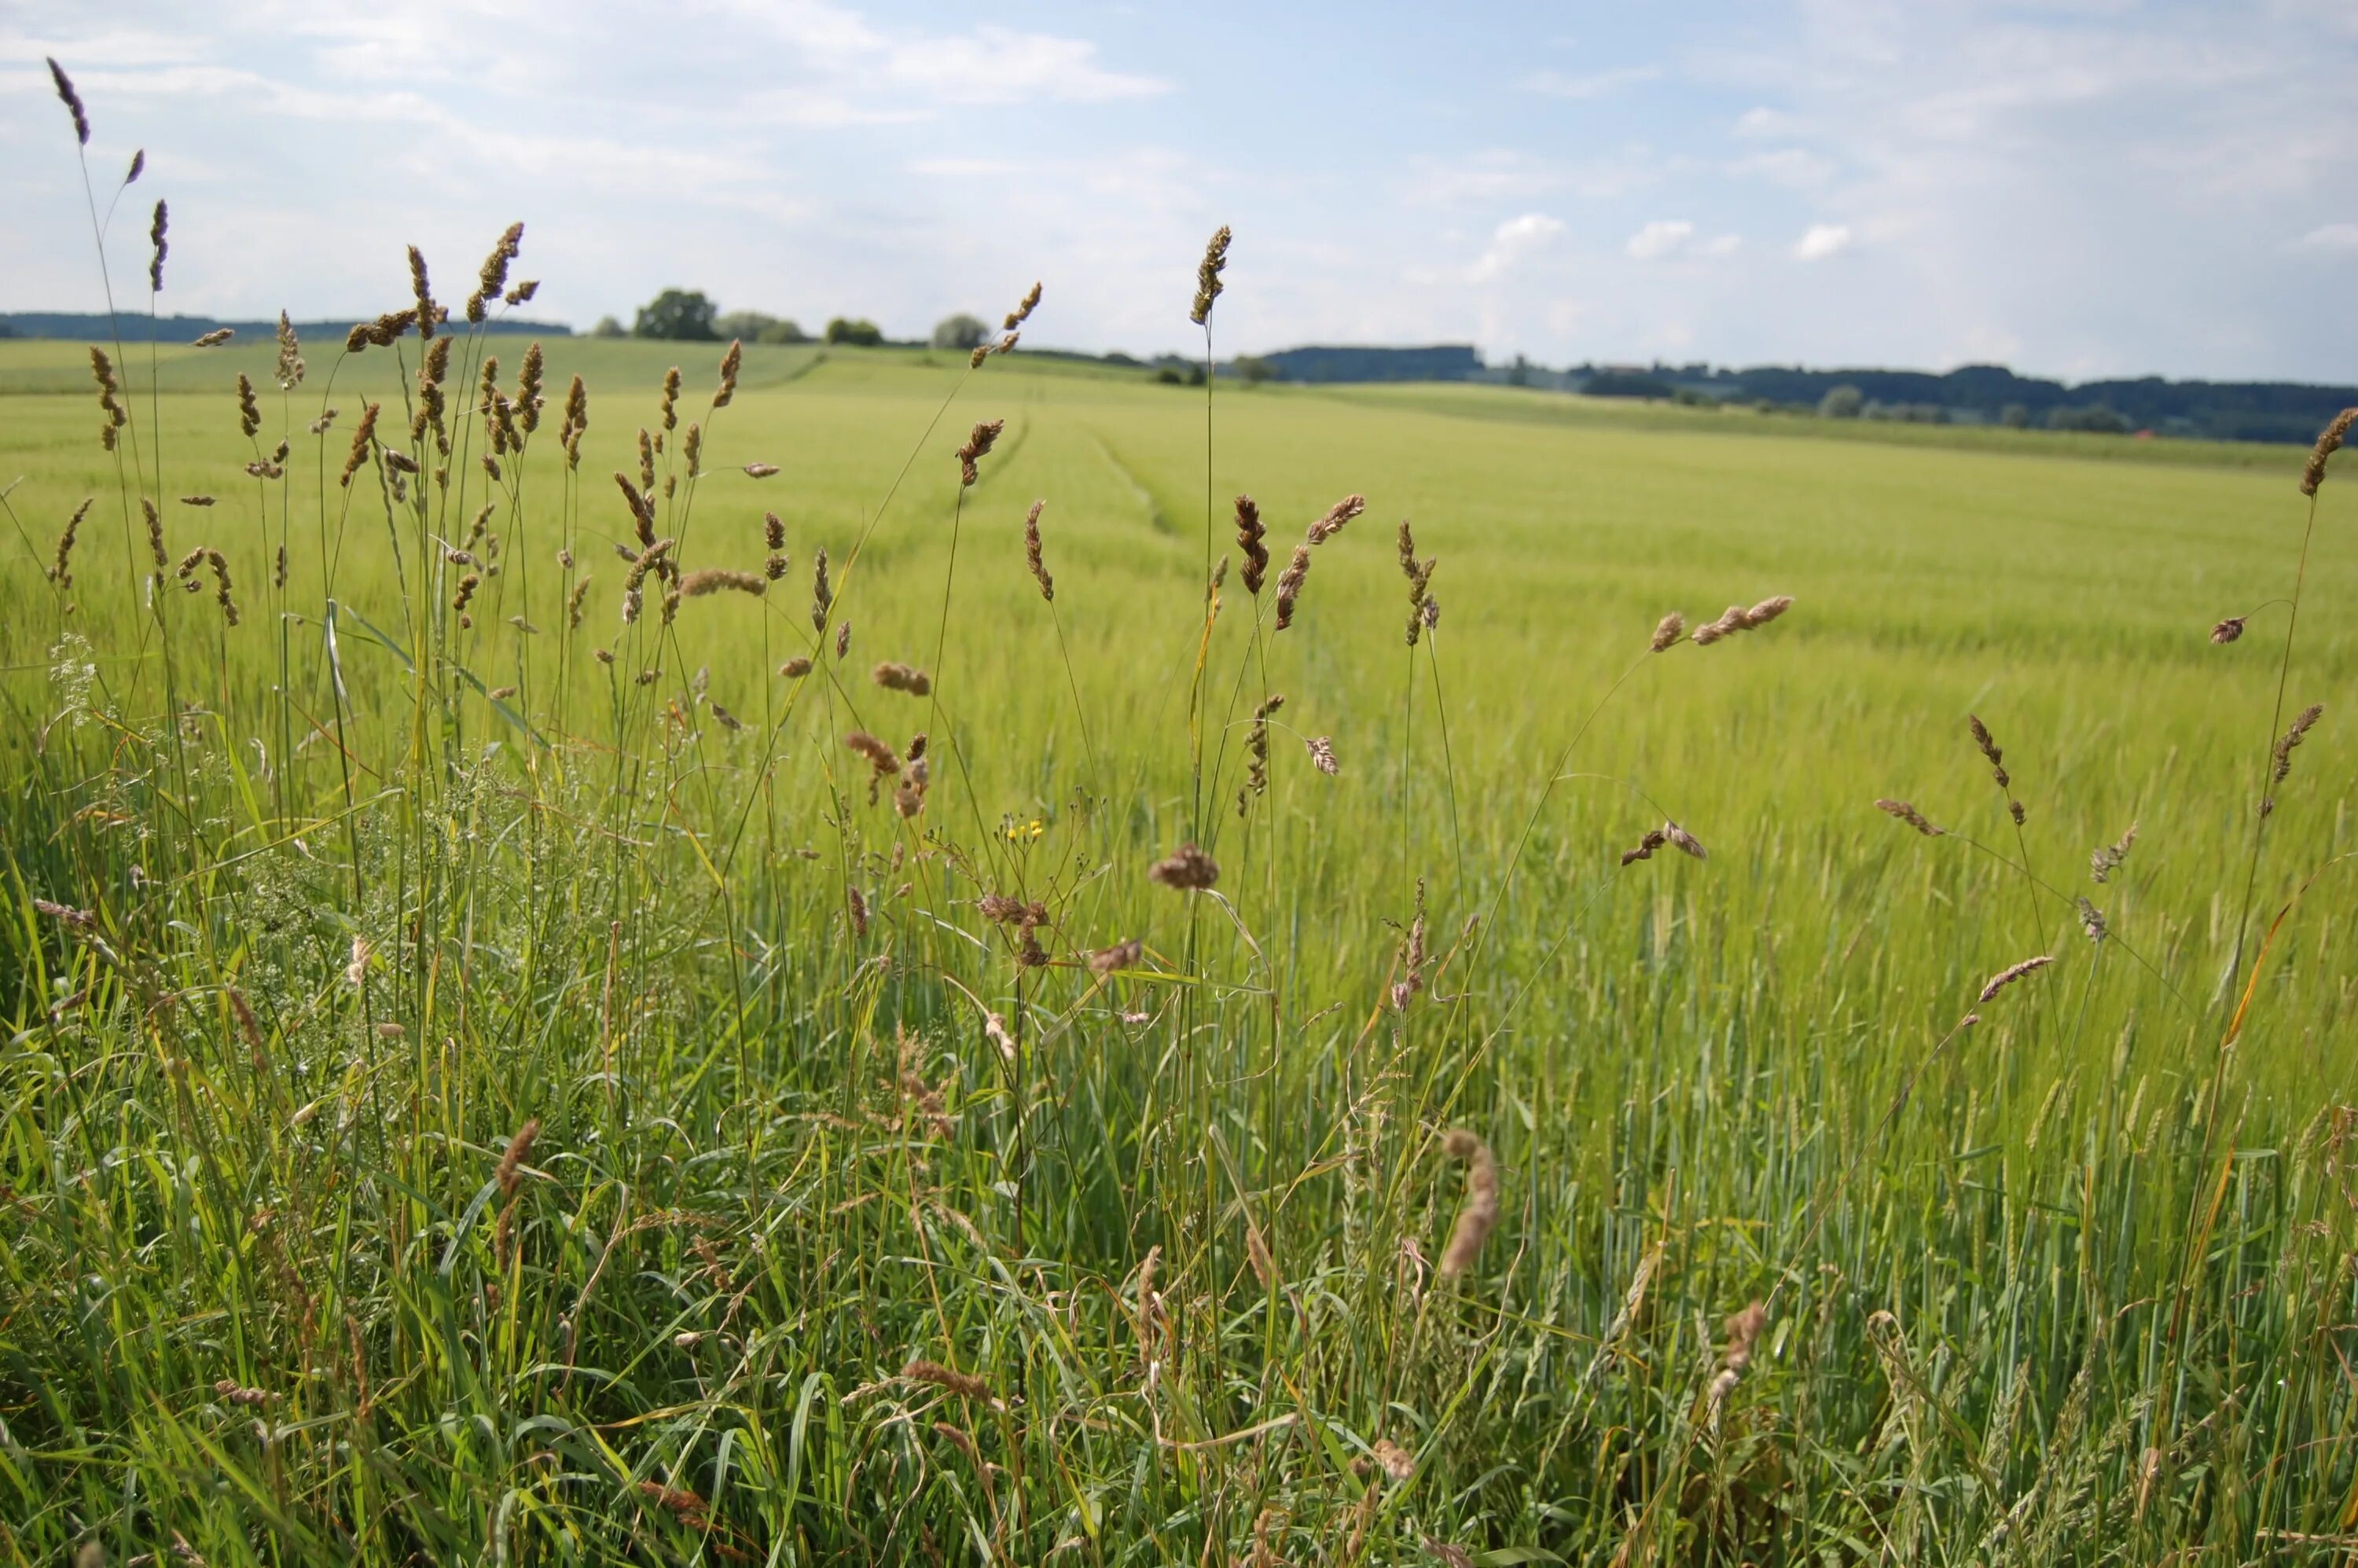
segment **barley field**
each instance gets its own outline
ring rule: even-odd
[[[2335,1562],[2358,1550],[2357,967],[2352,963],[2358,499],[2337,469],[2305,497],[2302,450],[1817,424],[1469,387],[1190,389],[1054,360],[478,335],[443,260],[366,343],[0,344],[5,902],[0,930],[0,1551],[8,1562],[1451,1563]]]

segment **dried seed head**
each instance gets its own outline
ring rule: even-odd
[[[903,664],[889,661],[877,664],[871,673],[874,683],[881,687],[919,697],[930,695],[932,688],[930,680],[925,672]]]
[[[2218,622],[2211,631],[2211,640],[2214,644],[2224,645],[2238,641],[2245,630],[2246,617],[2230,617]]]
[[[380,406],[374,402],[365,406],[363,414],[356,425],[350,452],[340,479],[340,484],[348,488],[354,475],[368,459],[372,449]]]
[[[1650,643],[1650,652],[1660,653],[1677,643],[1682,639],[1684,630],[1683,616],[1675,611],[1664,616],[1658,624]]]
[[[1264,582],[1270,557],[1265,541],[1266,530],[1257,504],[1249,494],[1239,494],[1235,501],[1236,536],[1245,562],[1240,575],[1249,593],[1258,596]]]
[[[1667,835],[1660,828],[1647,830],[1638,844],[1621,854],[1620,864],[1625,867],[1638,861],[1650,860],[1655,852],[1667,842]]]
[[[168,252],[168,205],[160,199],[154,206],[150,235],[152,253],[150,274],[151,292],[161,292],[163,269]]]
[[[2039,956],[2014,964],[1993,977],[1979,993],[1978,1002],[1988,1003],[2000,992],[2024,977],[2054,962],[2052,956]]]
[[[1039,520],[1045,504],[1044,500],[1036,500],[1028,511],[1025,523],[1025,544],[1027,566],[1039,586],[1044,600],[1054,602],[1054,579],[1044,566]]]
[[[2276,742],[2273,749],[2270,779],[2271,789],[2288,779],[2292,754],[2321,716],[2323,708],[2321,704],[2312,704],[2297,715],[2285,733]],[[2273,812],[2274,803],[2272,796],[2262,801],[2261,814],[2264,817]]]
[[[1454,1129],[1446,1136],[1444,1145],[1446,1154],[1467,1163],[1465,1201],[1440,1261],[1438,1271],[1443,1279],[1455,1279],[1473,1266],[1496,1225],[1499,1214],[1498,1182],[1496,1162],[1487,1145],[1469,1130]]]
[[[1887,798],[1879,798],[1875,803],[1877,808],[1915,828],[1919,832],[1928,837],[1940,836],[1945,831],[1931,822],[1909,802]]]
[[[514,1134],[505,1148],[497,1168],[495,1181],[503,1196],[513,1198],[521,1182],[520,1172],[527,1161],[540,1129],[540,1121],[535,1118],[527,1119]]]
[[[1200,326],[1206,325],[1214,304],[1224,289],[1222,278],[1232,237],[1231,228],[1224,224],[1210,237],[1199,265],[1196,289],[1190,313],[1190,320]]]
[[[223,327],[209,330],[192,341],[191,346],[202,349],[218,346],[230,341],[234,335],[234,330]]]
[[[1119,970],[1133,968],[1141,961],[1143,945],[1137,939],[1133,938],[1091,952],[1087,957],[1087,966],[1093,974],[1101,978]]]
[[[1333,505],[1318,519],[1312,524],[1307,533],[1305,542],[1313,546],[1322,544],[1340,532],[1345,525],[1363,513],[1367,504],[1364,496],[1354,493],[1346,496]]]
[[[1216,884],[1218,875],[1217,862],[1189,841],[1170,856],[1154,862],[1149,869],[1149,880],[1182,891],[1210,889]]]
[[[236,378],[236,392],[239,406],[242,433],[250,439],[258,433],[262,419],[254,385],[244,373],[239,373]]]
[[[728,406],[733,399],[741,366],[742,355],[741,340],[732,340],[721,361],[719,368],[719,384],[712,398],[711,407],[717,409]]]
[[[2091,855],[2091,877],[2094,882],[2101,885],[2107,882],[2111,873],[2122,864],[2136,840],[2138,827],[2133,823],[2114,845],[2097,848]]]
[[[822,633],[826,629],[833,598],[829,580],[826,548],[822,545],[815,551],[813,599],[811,619],[814,629]]]
[[[1312,562],[1308,545],[1295,546],[1290,563],[1279,579],[1274,630],[1282,632],[1291,625],[1295,607]]]
[[[282,309],[276,333],[277,353],[274,376],[283,391],[290,391],[304,379],[306,365],[299,351],[299,340],[287,313]]]
[[[416,308],[416,327],[421,339],[431,340],[435,335],[438,315],[430,288],[427,263],[419,248],[412,243],[407,248],[407,258]]]
[[[2109,928],[2104,916],[2090,900],[2083,895],[2077,897],[2076,903],[2079,919],[2084,933],[2092,943],[2101,944],[2109,935]]]
[[[1675,822],[1666,821],[1661,830],[1668,843],[1697,860],[1708,859],[1704,847],[1686,830]]]
[[[2342,444],[2354,424],[2358,424],[2358,406],[2342,410],[2321,432],[2305,465],[2300,483],[2300,492],[2304,496],[2314,497],[2325,478],[2328,460]]]
[[[785,678],[799,679],[808,675],[813,667],[812,660],[804,656],[796,656],[787,660],[780,666],[779,674]]]
[[[524,225],[516,222],[507,228],[484,261],[479,275],[479,287],[467,302],[466,317],[470,323],[480,324],[487,319],[489,301],[502,297],[510,264],[519,255]]]
[[[535,340],[528,345],[521,363],[514,406],[516,425],[526,436],[536,431],[543,402],[544,353],[541,343]]]
[[[49,579],[64,589],[71,587],[70,558],[76,545],[80,525],[94,502],[93,497],[85,499],[71,514],[60,533],[56,548],[55,562],[47,574]]]
[[[930,1359],[917,1358],[908,1362],[900,1373],[903,1379],[930,1385],[966,1398],[987,1400],[990,1396],[988,1384],[980,1378],[964,1373]]]
[[[979,481],[979,460],[989,453],[1004,427],[1004,420],[978,421],[973,427],[968,440],[953,453],[959,460],[962,487],[971,487]]]
[[[1042,299],[1042,284],[1036,281],[1021,301],[1017,308],[1007,315],[1003,323],[1005,330],[1011,331],[1024,323]]]
[[[766,579],[758,574],[724,568],[702,568],[684,575],[676,590],[685,598],[698,598],[726,590],[760,597],[766,591]]]
[[[851,643],[852,634],[852,624],[847,620],[838,625],[835,641],[835,648],[836,657],[839,660],[847,656]]]
[[[68,109],[80,144],[86,146],[90,141],[91,128],[84,106],[70,79],[54,57],[45,57],[58,97]]]
[[[1325,776],[1338,776],[1339,766],[1330,737],[1323,735],[1308,739],[1304,743],[1314,767]]]

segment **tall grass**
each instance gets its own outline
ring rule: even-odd
[[[73,455],[13,492],[12,646],[45,654],[7,676],[0,1332],[0,1541],[12,1560],[1169,1563],[2331,1560],[2357,1531],[2347,973],[2337,803],[2277,722],[2234,773],[2171,764],[2133,798],[2216,860],[2198,867],[2153,822],[2088,881],[2043,832],[2120,805],[2084,748],[2007,719],[2000,803],[1967,793],[1973,742],[1891,717],[1873,779],[1810,772],[1844,738],[1752,722],[1801,672],[1786,644],[1854,607],[1780,603],[1777,570],[1729,563],[1746,605],[1658,638],[1655,614],[1545,641],[1546,669],[1499,655],[1481,600],[1552,565],[1527,540],[1503,563],[1430,515],[1397,535],[1412,602],[1404,681],[1396,568],[1323,474],[1289,474],[1207,384],[1205,566],[1189,540],[1067,535],[1013,492],[1057,427],[982,354],[916,403],[845,395],[845,419],[903,423],[857,509],[806,503],[787,424],[751,429],[738,350],[577,410],[484,323],[524,288],[511,229],[447,319],[421,257],[409,304],[276,368],[277,399],[171,398],[120,394],[122,538],[43,536],[79,503]],[[1282,555],[1308,529],[1289,606],[1219,566],[1214,437],[1277,470],[1252,481]],[[1851,801],[1839,821],[1714,810],[1789,774]],[[2270,679],[2301,701],[2309,675],[2290,624]],[[1873,815],[1882,791],[1916,797],[1929,838]],[[2245,1068],[2260,1043],[2333,1071]]]

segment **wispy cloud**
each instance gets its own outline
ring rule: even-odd
[[[2316,227],[2306,233],[2296,243],[2296,248],[2306,251],[2336,254],[2358,254],[2358,222],[2333,222]]]
[[[1481,283],[1497,280],[1547,248],[1564,231],[1565,225],[1558,219],[1532,211],[1501,222],[1494,232],[1489,245],[1466,274],[1468,281]]]
[[[1849,248],[1853,242],[1853,231],[1848,225],[1834,223],[1820,223],[1810,226],[1791,248],[1793,259],[1803,262],[1815,262],[1829,258]]]

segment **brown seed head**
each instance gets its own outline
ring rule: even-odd
[[[503,1197],[513,1197],[521,1181],[520,1172],[529,1158],[540,1128],[538,1119],[527,1119],[514,1133],[507,1144],[497,1167],[495,1180]]]
[[[729,406],[733,399],[741,366],[742,353],[741,340],[732,340],[721,361],[719,368],[719,384],[713,396],[710,407],[717,409]]]
[[[684,598],[698,598],[722,591],[732,591],[760,597],[766,591],[766,579],[758,574],[732,569],[708,568],[687,573],[678,583],[678,590]]]
[[[1103,977],[1118,970],[1134,968],[1141,960],[1143,950],[1141,942],[1133,938],[1091,952],[1087,957],[1087,965],[1093,974]]]
[[[1258,596],[1264,582],[1270,557],[1265,541],[1266,530],[1257,504],[1249,494],[1239,494],[1235,501],[1236,535],[1244,561],[1241,577],[1249,593]]]
[[[1650,643],[1650,652],[1660,653],[1666,650],[1679,642],[1683,634],[1684,623],[1682,615],[1675,611],[1664,616],[1658,624]]]
[[[2235,642],[2240,639],[2245,630],[2246,617],[2230,617],[2218,622],[2211,631],[2211,640],[2216,645],[2225,645]]]
[[[1495,1160],[1488,1146],[1469,1130],[1455,1129],[1446,1135],[1444,1145],[1446,1154],[1467,1163],[1465,1201],[1439,1264],[1438,1272],[1443,1279],[1455,1279],[1472,1267],[1497,1224],[1499,1211],[1498,1179]]]
[[[990,1397],[988,1384],[979,1377],[964,1373],[930,1359],[919,1358],[909,1361],[900,1373],[903,1379],[931,1385],[966,1398],[984,1400]]]
[[[1011,331],[1026,321],[1042,298],[1042,285],[1036,281],[1016,308],[1006,316],[1003,323],[1005,330]]]
[[[1306,535],[1306,543],[1313,546],[1322,544],[1341,531],[1344,526],[1364,512],[1366,505],[1365,496],[1354,493],[1346,496],[1330,507],[1325,514],[1311,524]]]
[[[1991,979],[1979,993],[1978,1001],[1986,1004],[2004,989],[2024,977],[2054,962],[2052,956],[2039,956],[2017,963],[2001,971]]]
[[[919,697],[928,696],[932,689],[930,679],[925,672],[902,663],[888,661],[876,664],[871,673],[874,683],[881,687]]]
[[[1190,311],[1190,320],[1200,326],[1206,325],[1214,304],[1224,289],[1222,277],[1232,236],[1230,228],[1224,224],[1209,238],[1198,270],[1197,287]]]
[[[1149,869],[1149,880],[1174,889],[1183,891],[1209,889],[1217,883],[1218,873],[1217,862],[1189,841],[1170,856],[1154,862]]]
[[[978,460],[989,453],[1004,427],[1004,420],[979,421],[974,425],[968,441],[953,453],[959,460],[962,487],[971,487],[979,481]]]
[[[1941,836],[1944,830],[1933,824],[1908,802],[1887,798],[1878,798],[1875,803],[1877,808],[1911,827],[1926,837]]]
[[[1273,630],[1282,631],[1290,627],[1300,593],[1305,582],[1311,561],[1310,547],[1305,544],[1294,547],[1291,561],[1280,577],[1276,602],[1277,613]]]
[[[2305,465],[2300,483],[2301,494],[2314,498],[2325,477],[2328,460],[2340,449],[2353,426],[2358,424],[2358,406],[2343,410],[2321,431]]]
[[[1025,541],[1027,566],[1039,586],[1044,600],[1054,602],[1054,580],[1044,566],[1039,520],[1045,504],[1044,500],[1037,500],[1030,508],[1025,520]]]
[[[218,346],[230,341],[234,335],[234,329],[218,328],[204,333],[192,341],[191,347],[209,348]]]

